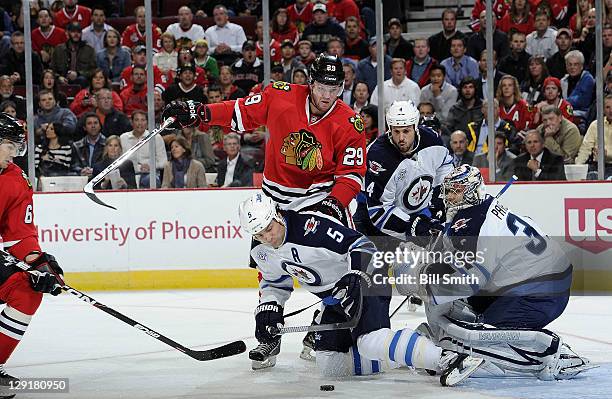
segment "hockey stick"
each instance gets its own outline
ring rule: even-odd
[[[83,301],[114,317],[152,337],[174,348],[199,361],[206,361],[231,356],[242,353],[246,350],[246,344],[242,341],[235,341],[212,349],[199,351],[188,348],[142,324],[107,306],[101,303],[89,296],[65,284],[62,289]],[[2,263],[2,267],[7,267],[14,266],[23,270],[27,271],[31,266],[21,261],[4,251],[0,250],[0,263]]]
[[[114,206],[109,205],[99,199],[94,191],[94,186],[104,179],[107,175],[120,166],[124,161],[130,157],[139,149],[156,135],[160,133],[170,126],[175,121],[175,117],[169,117],[168,119],[164,120],[160,126],[144,135],[134,146],[127,150],[118,158],[86,184],[83,190],[86,195],[94,202],[103,206],[116,210]]]
[[[499,199],[518,178],[516,175],[513,175],[504,186],[498,193],[495,197],[497,199]]]

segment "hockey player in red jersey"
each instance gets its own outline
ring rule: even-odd
[[[0,398],[9,398],[15,396],[7,394],[6,389],[10,382],[18,380],[4,372],[5,363],[22,338],[32,317],[40,305],[43,293],[59,294],[63,285],[63,272],[54,257],[42,251],[39,245],[37,231],[34,221],[32,193],[32,187],[27,177],[21,169],[12,162],[14,157],[24,155],[26,147],[24,126],[18,120],[5,113],[0,113],[0,232],[5,250],[15,257],[29,263],[32,267],[27,273],[11,263],[6,263],[0,260],[0,303],[7,303],[0,315]]]

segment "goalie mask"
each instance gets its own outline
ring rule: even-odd
[[[415,133],[414,139],[409,149],[408,154],[415,148],[418,146],[420,140],[420,136],[418,128],[418,123],[420,118],[420,114],[418,110],[415,106],[412,101],[394,101],[386,112],[386,122],[388,126],[387,135],[392,144],[398,148],[403,154],[404,152],[393,139],[392,132],[393,128],[409,127],[412,126]]]
[[[259,192],[239,204],[239,217],[242,228],[248,233],[252,235],[257,235],[267,228],[273,220],[275,220],[284,225],[284,221],[277,211],[274,201],[262,193]]]
[[[450,174],[446,176],[442,184],[442,195],[447,212],[453,214],[462,209],[479,204],[486,198],[486,188],[481,174],[478,168],[467,165],[461,165],[453,170]]]

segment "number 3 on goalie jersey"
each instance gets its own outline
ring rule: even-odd
[[[345,154],[343,160],[343,165],[350,166],[355,166],[355,165],[359,166],[363,165],[364,158],[363,155],[363,148],[346,147]]]
[[[522,226],[522,231],[525,235],[534,239],[535,240],[531,241],[525,246],[528,251],[536,255],[540,255],[547,248],[547,244],[544,238],[537,232],[535,228],[530,225],[524,220],[517,216],[511,213],[509,213],[506,220],[507,226],[514,236],[518,233],[518,228],[517,223]]]

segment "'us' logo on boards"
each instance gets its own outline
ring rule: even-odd
[[[595,254],[599,253],[612,248],[612,198],[582,198],[578,199],[565,199],[565,233],[566,241]]]

